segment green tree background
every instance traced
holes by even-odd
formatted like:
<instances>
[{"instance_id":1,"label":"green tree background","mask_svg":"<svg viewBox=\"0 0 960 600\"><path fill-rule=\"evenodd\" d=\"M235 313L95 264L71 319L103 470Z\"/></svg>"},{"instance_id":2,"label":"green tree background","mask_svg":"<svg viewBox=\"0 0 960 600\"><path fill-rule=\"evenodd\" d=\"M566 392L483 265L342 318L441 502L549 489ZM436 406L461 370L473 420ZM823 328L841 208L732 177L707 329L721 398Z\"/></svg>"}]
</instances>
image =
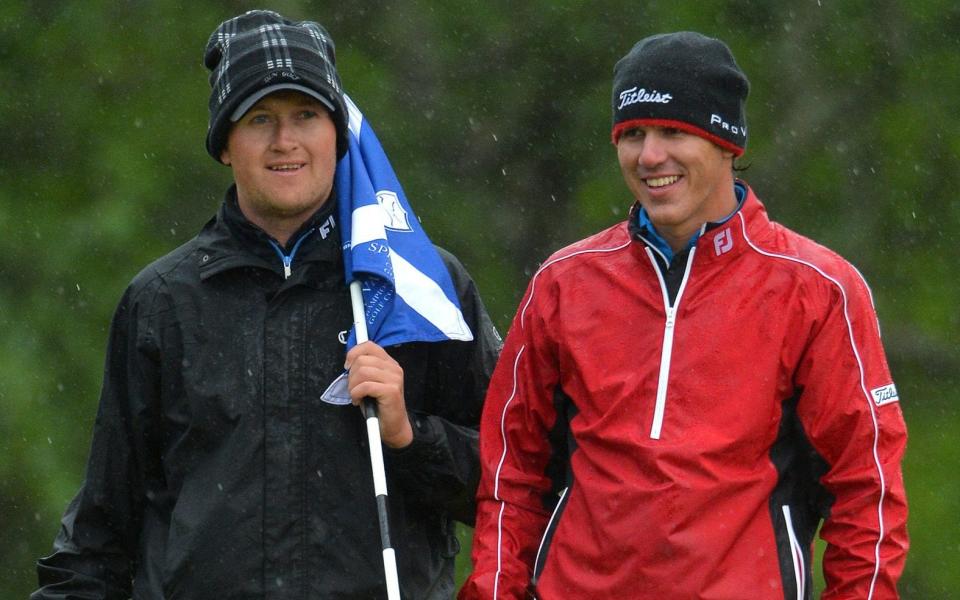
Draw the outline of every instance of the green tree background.
<instances>
[{"instance_id":1,"label":"green tree background","mask_svg":"<svg viewBox=\"0 0 960 600\"><path fill-rule=\"evenodd\" d=\"M324 23L337 41L338 63L345 86L376 128L419 215L435 241L457 253L474 275L498 325L505 331L529 276L551 251L623 218L631 200L620 178L609 136L611 66L640 37L665 30L694 29L727 40L752 83L746 177L776 219L838 250L861 270L871 284L910 433L905 473L911 508L911 549L901 587L904 598L950 598L960 589L960 479L959 410L953 395L958 386L960 190L960 6L953 0L804 0L494 1L475 4L421 0L352 2L276 0L268 8ZM49 552L59 517L81 481L96 406L109 317L125 285L143 265L191 237L215 210L230 174L203 151L209 89L200 56L208 34L223 18L262 5L243 1L179 0L5 0L0 6L0 473L0 598L24 598L35 585L34 559ZM464 551L461 575L470 566Z\"/></svg>"}]
</instances>

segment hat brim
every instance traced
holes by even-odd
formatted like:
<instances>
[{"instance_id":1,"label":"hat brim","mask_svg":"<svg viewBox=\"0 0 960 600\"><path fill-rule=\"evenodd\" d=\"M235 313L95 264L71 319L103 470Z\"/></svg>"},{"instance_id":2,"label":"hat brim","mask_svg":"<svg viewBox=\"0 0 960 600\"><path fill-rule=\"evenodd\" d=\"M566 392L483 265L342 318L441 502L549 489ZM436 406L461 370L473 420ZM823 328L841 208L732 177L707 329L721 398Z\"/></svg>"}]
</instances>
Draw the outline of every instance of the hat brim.
<instances>
[{"instance_id":1,"label":"hat brim","mask_svg":"<svg viewBox=\"0 0 960 600\"><path fill-rule=\"evenodd\" d=\"M692 123L673 119L649 118L637 118L618 123L613 127L611 138L613 145L617 145L621 136L626 130L643 126L673 128L705 139L720 147L733 153L736 158L743 155L745 148L737 145L730 141L708 132Z\"/></svg>"},{"instance_id":2,"label":"hat brim","mask_svg":"<svg viewBox=\"0 0 960 600\"><path fill-rule=\"evenodd\" d=\"M301 92L314 98L320 102L332 113L336 110L332 102L317 91L302 85L291 83L282 83L265 87L251 94L239 104L233 112L230 118L231 122L237 122L260 100L271 93L282 90L291 90Z\"/></svg>"}]
</instances>

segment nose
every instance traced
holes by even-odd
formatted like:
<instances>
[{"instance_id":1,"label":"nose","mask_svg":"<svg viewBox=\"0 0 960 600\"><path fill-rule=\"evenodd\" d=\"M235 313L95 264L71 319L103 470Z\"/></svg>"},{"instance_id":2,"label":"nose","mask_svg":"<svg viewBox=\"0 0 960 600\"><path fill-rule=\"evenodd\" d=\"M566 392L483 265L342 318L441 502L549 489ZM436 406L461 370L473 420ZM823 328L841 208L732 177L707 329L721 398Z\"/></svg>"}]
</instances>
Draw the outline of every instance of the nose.
<instances>
[{"instance_id":1,"label":"nose","mask_svg":"<svg viewBox=\"0 0 960 600\"><path fill-rule=\"evenodd\" d=\"M278 119L274 127L273 135L271 141L271 149L282 152L286 152L296 148L298 145L295 128L289 119Z\"/></svg>"},{"instance_id":2,"label":"nose","mask_svg":"<svg viewBox=\"0 0 960 600\"><path fill-rule=\"evenodd\" d=\"M666 159L666 149L664 141L656 130L650 132L644 137L642 148L638 158L640 165L646 168L653 168L663 163Z\"/></svg>"}]
</instances>

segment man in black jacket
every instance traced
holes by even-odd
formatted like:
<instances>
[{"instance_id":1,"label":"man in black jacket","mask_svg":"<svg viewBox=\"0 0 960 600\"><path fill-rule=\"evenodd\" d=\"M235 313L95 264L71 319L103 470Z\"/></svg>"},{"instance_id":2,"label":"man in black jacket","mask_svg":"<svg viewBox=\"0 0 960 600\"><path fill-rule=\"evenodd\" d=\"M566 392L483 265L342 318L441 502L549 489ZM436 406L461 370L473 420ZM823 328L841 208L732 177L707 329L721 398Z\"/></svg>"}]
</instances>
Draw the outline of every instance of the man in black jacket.
<instances>
[{"instance_id":1,"label":"man in black jacket","mask_svg":"<svg viewBox=\"0 0 960 600\"><path fill-rule=\"evenodd\" d=\"M292 22L273 12L253 11L224 22L212 35L204 53L212 84L207 149L214 158L231 167L235 179L219 211L196 238L142 270L127 289L113 318L101 398L85 480L65 513L52 555L38 561L40 588L31 598L196 598L385 598L379 532L363 418L357 408L320 402L321 393L344 369L344 334L353 322L345 283L333 180L337 161L346 152L347 112L334 62L333 43L324 29L313 22ZM351 398L373 397L378 402L389 489L390 514L402 592L407 599L450 598L454 592L453 559L458 550L452 519L472 523L478 470L477 427L483 396L501 342L467 273L455 258L441 250L474 340L403 344L386 350L370 342L354 347L346 357Z\"/></svg>"}]
</instances>

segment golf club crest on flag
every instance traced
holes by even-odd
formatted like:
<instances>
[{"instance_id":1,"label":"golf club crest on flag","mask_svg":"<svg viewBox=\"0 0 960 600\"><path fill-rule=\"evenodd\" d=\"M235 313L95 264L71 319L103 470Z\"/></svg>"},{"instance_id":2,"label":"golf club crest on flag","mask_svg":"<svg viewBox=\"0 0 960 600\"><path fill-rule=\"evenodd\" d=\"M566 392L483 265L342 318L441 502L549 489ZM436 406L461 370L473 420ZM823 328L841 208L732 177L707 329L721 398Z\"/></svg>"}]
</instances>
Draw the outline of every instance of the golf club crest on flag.
<instances>
[{"instance_id":1,"label":"golf club crest on flag","mask_svg":"<svg viewBox=\"0 0 960 600\"><path fill-rule=\"evenodd\" d=\"M362 284L363 312L369 339L384 347L413 341L430 342L451 340L470 341L473 335L463 317L456 292L446 267L416 217L376 135L352 100L345 95L349 116L348 151L337 165L334 183L343 242L343 254L346 283L358 281ZM345 372L330 385L320 399L333 404L346 404L350 402ZM358 344L355 326L347 339L347 350Z\"/></svg>"}]
</instances>

